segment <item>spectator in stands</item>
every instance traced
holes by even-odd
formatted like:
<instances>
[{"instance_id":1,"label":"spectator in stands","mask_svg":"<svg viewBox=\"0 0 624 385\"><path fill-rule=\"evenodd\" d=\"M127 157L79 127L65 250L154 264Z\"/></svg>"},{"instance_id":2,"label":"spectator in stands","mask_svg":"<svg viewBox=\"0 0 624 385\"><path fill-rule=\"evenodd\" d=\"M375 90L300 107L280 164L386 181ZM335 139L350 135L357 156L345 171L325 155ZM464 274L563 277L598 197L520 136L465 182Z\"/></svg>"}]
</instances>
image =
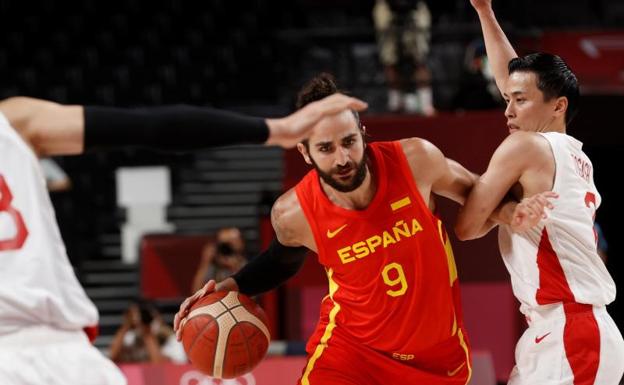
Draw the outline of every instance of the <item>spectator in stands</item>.
<instances>
[{"instance_id":1,"label":"spectator in stands","mask_svg":"<svg viewBox=\"0 0 624 385\"><path fill-rule=\"evenodd\" d=\"M203 247L200 264L194 278L192 290L194 292L202 288L207 281L211 280L215 280L219 282L237 272L245 265L247 261L245 247L245 243L240 230L238 228L230 227L220 229L217 233L215 242L209 242Z\"/></svg>"},{"instance_id":2,"label":"spectator in stands","mask_svg":"<svg viewBox=\"0 0 624 385\"><path fill-rule=\"evenodd\" d=\"M118 363L131 363L144 362L157 363L170 361L184 364L187 360L182 345L176 340L175 335L171 327L165 323L161 315L154 306L144 301L139 301L131 304L125 313L123 323L116 333L110 347L110 359Z\"/></svg>"},{"instance_id":3,"label":"spectator in stands","mask_svg":"<svg viewBox=\"0 0 624 385\"><path fill-rule=\"evenodd\" d=\"M431 15L426 3L422 0L377 0L373 10L373 16L379 48L380 58L383 65L388 88L388 109L393 112L403 111L431 116L435 113L432 100L431 73L426 63L429 49L431 22ZM403 76L404 58L410 60L406 65L410 68L408 77Z\"/></svg>"},{"instance_id":4,"label":"spectator in stands","mask_svg":"<svg viewBox=\"0 0 624 385\"><path fill-rule=\"evenodd\" d=\"M460 79L458 91L454 98L453 108L458 109L464 109L468 110L497 108L503 101L500 93L496 85L487 57L484 43L482 39L475 39L466 48L463 71Z\"/></svg>"}]
</instances>

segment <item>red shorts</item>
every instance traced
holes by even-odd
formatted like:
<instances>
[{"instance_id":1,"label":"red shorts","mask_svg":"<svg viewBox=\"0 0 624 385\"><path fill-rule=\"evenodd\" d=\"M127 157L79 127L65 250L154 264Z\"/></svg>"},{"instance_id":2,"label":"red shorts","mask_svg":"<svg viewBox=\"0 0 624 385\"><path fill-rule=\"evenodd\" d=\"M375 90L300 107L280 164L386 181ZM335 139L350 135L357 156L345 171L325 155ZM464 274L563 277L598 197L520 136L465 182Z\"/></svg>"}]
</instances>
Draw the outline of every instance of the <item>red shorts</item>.
<instances>
[{"instance_id":1,"label":"red shorts","mask_svg":"<svg viewBox=\"0 0 624 385\"><path fill-rule=\"evenodd\" d=\"M458 335L425 351L418 353L418 357L402 356L392 357L391 354L380 352L360 344L356 344L339 335L336 329L327 344L309 345L307 364L299 381L298 385L366 385L407 384L440 385L466 385L471 373L468 342L462 344Z\"/></svg>"}]
</instances>

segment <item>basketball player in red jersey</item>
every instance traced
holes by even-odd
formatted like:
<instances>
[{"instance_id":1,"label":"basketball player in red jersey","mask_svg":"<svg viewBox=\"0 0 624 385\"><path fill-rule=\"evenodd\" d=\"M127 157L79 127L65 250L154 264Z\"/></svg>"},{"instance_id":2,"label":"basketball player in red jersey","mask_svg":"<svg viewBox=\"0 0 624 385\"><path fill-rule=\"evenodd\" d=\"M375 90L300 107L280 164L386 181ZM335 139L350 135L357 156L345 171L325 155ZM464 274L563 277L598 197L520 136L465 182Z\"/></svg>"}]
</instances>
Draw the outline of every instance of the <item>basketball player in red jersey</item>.
<instances>
[{"instance_id":1,"label":"basketball player in red jersey","mask_svg":"<svg viewBox=\"0 0 624 385\"><path fill-rule=\"evenodd\" d=\"M308 360L299 383L303 385L424 384L467 384L471 374L470 351L463 327L458 290L457 274L450 243L440 220L433 213L433 192L462 203L473 183L475 177L455 162L446 159L440 151L429 142L416 138L392 142L364 143L364 131L355 112L347 111L318 123L309 139L297 145L305 161L315 167L299 184L278 199L272 210L272 220L277 236L271 247L236 274L215 286L214 281L183 303L175 321L176 330L191 304L207 292L214 290L238 290L246 294L254 294L273 287L279 280L276 270L286 270L282 278L289 277L293 271L282 267L289 259L296 260L296 252L285 250L298 247L316 252L329 280L329 295L322 301L320 321L307 346ZM330 77L322 75L309 83L300 94L298 106L302 106L337 91ZM510 218L514 204L507 204L497 216ZM492 223L485 223L482 230L488 230Z\"/></svg>"},{"instance_id":2,"label":"basketball player in red jersey","mask_svg":"<svg viewBox=\"0 0 624 385\"><path fill-rule=\"evenodd\" d=\"M458 219L456 231L460 238L468 239L477 237L488 217L512 187L520 197L551 190L559 195L554 208L545 220L530 231L520 234L512 232L506 225L499 228L499 243L502 257L510 273L514 293L521 304L520 310L526 317L529 327L518 343L516 350L516 365L508 383L514 385L550 384L555 385L618 385L624 372L624 339L604 307L615 299L616 286L598 253L594 228L594 216L602 200L594 184L592 163L582 149L582 143L567 134L567 126L576 112L579 96L579 87L576 77L560 57L544 53L518 57L495 18L490 0L471 0L481 22L488 55L497 84L507 103L506 114L510 134L496 150L486 171L475 185Z\"/></svg>"},{"instance_id":3,"label":"basketball player in red jersey","mask_svg":"<svg viewBox=\"0 0 624 385\"><path fill-rule=\"evenodd\" d=\"M69 262L58 228L37 156L78 154L93 148L127 145L141 145L163 149L188 149L250 141L292 147L306 136L320 119L347 109L364 109L365 103L343 95L335 95L281 119L252 118L208 108L183 106L155 107L137 110L84 106L70 106L29 98L11 98L0 102L0 262L0 385L56 385L61 384L102 385L123 385L126 381L119 369L90 344L88 337L95 338L98 315L97 310L80 285Z\"/></svg>"}]
</instances>

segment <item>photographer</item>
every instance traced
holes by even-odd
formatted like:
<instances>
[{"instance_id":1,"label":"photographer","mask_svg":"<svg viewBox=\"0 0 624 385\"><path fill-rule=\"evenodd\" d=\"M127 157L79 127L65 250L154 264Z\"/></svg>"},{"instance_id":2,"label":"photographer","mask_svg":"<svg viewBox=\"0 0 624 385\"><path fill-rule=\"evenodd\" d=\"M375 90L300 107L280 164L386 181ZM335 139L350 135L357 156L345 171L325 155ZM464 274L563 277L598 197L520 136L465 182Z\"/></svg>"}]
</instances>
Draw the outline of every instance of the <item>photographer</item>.
<instances>
[{"instance_id":1,"label":"photographer","mask_svg":"<svg viewBox=\"0 0 624 385\"><path fill-rule=\"evenodd\" d=\"M123 323L116 333L110 347L110 359L118 363L134 363L145 362L156 363L169 361L180 362L186 362L186 358L180 344L176 341L171 327L166 324L155 307L144 301L140 301L131 304L125 313Z\"/></svg>"},{"instance_id":2,"label":"photographer","mask_svg":"<svg viewBox=\"0 0 624 385\"><path fill-rule=\"evenodd\" d=\"M210 242L205 245L202 250L201 260L193 281L192 290L194 292L202 288L206 282L212 279L218 282L230 276L235 273L246 264L247 260L245 250L245 243L238 228L231 227L221 229L217 232L216 239L216 243Z\"/></svg>"}]
</instances>

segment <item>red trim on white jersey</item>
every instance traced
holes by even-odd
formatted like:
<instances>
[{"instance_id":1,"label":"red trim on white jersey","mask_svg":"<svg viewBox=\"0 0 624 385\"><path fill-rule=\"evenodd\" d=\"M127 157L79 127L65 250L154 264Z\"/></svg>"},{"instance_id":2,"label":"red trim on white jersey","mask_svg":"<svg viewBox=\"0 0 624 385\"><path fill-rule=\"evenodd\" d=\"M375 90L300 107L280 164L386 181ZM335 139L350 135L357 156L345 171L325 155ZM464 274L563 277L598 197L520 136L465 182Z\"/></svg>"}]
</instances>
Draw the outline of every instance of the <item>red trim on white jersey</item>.
<instances>
[{"instance_id":1,"label":"red trim on white jersey","mask_svg":"<svg viewBox=\"0 0 624 385\"><path fill-rule=\"evenodd\" d=\"M564 330L564 345L567 359L574 376L574 385L594 385L595 383L600 361L600 332L597 321L593 313L593 307L590 305L571 303L565 303L564 308L566 318L566 322Z\"/></svg>"},{"instance_id":2,"label":"red trim on white jersey","mask_svg":"<svg viewBox=\"0 0 624 385\"><path fill-rule=\"evenodd\" d=\"M575 302L575 298L570 288L564 272L558 257L551 244L546 227L542 232L540 243L538 248L537 261L539 272L539 287L536 293L536 300L539 305L543 305L561 302Z\"/></svg>"}]
</instances>

